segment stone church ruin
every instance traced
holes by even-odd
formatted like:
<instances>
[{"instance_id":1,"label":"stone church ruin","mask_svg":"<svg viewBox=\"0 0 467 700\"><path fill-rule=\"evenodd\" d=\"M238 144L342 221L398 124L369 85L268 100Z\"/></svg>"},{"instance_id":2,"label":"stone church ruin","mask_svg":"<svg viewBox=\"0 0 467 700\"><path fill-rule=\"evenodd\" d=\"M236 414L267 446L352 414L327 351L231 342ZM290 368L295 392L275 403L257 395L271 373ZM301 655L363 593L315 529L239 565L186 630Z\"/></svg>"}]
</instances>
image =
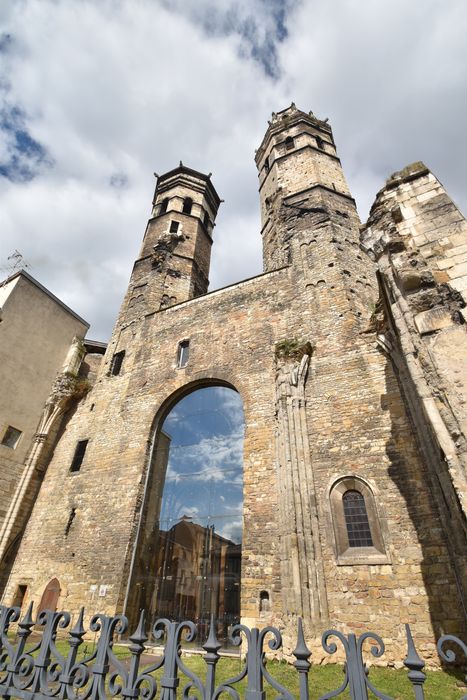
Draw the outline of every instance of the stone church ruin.
<instances>
[{"instance_id":1,"label":"stone church ruin","mask_svg":"<svg viewBox=\"0 0 467 700\"><path fill-rule=\"evenodd\" d=\"M150 217L107 351L76 341L67 372L88 382L81 395L65 400L56 383L25 463L29 485L12 489L6 509L15 503L15 517L2 532L3 601L41 601L45 593L59 608L124 612L135 626L141 609L173 619L191 618L202 624L213 613L221 637L240 618L248 626L273 624L287 630L300 615L311 638L328 626L354 630L370 626L388 640L387 655L399 658L405 643L403 624L409 621L419 650L428 658L440 633L462 634L466 592L467 340L465 318L467 287L467 223L434 175L420 162L392 175L377 195L366 224L362 226L341 166L330 124L292 106L273 115L254 158L258 169L264 273L217 291L207 292L214 224L220 201L211 177L182 165L158 177ZM40 462L38 442L48 448Z\"/></svg>"}]
</instances>

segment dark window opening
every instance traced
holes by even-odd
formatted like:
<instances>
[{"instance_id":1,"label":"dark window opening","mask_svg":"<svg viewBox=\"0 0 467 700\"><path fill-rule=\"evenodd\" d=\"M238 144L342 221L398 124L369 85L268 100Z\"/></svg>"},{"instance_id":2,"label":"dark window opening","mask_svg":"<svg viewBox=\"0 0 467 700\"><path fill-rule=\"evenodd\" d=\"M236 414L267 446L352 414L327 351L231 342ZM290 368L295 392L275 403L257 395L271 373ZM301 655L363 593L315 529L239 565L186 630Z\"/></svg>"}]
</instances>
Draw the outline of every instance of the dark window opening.
<instances>
[{"instance_id":1,"label":"dark window opening","mask_svg":"<svg viewBox=\"0 0 467 700\"><path fill-rule=\"evenodd\" d=\"M76 515L76 508L73 507L71 510L66 526L65 531L65 537L68 536L71 527Z\"/></svg>"},{"instance_id":2,"label":"dark window opening","mask_svg":"<svg viewBox=\"0 0 467 700\"><path fill-rule=\"evenodd\" d=\"M112 358L110 369L110 373L112 376L116 376L120 374L120 373L125 355L125 349L114 354Z\"/></svg>"},{"instance_id":3,"label":"dark window opening","mask_svg":"<svg viewBox=\"0 0 467 700\"><path fill-rule=\"evenodd\" d=\"M373 543L364 496L360 492L353 490L349 490L342 496L345 520L349 542L349 547L372 547Z\"/></svg>"},{"instance_id":4,"label":"dark window opening","mask_svg":"<svg viewBox=\"0 0 467 700\"><path fill-rule=\"evenodd\" d=\"M159 215L165 214L167 210L168 204L168 199L166 198L164 199L163 199L160 205Z\"/></svg>"},{"instance_id":5,"label":"dark window opening","mask_svg":"<svg viewBox=\"0 0 467 700\"><path fill-rule=\"evenodd\" d=\"M26 595L27 589L27 585L18 584L12 603L12 607L17 607L22 608L23 603Z\"/></svg>"},{"instance_id":6,"label":"dark window opening","mask_svg":"<svg viewBox=\"0 0 467 700\"><path fill-rule=\"evenodd\" d=\"M286 150L292 150L294 147L294 139L290 136L288 136L285 140L285 144Z\"/></svg>"},{"instance_id":7,"label":"dark window opening","mask_svg":"<svg viewBox=\"0 0 467 700\"><path fill-rule=\"evenodd\" d=\"M324 150L324 143L323 139L318 136L316 136L316 143L318 148L322 150Z\"/></svg>"},{"instance_id":8,"label":"dark window opening","mask_svg":"<svg viewBox=\"0 0 467 700\"><path fill-rule=\"evenodd\" d=\"M177 221L171 221L170 228L170 233L177 233L179 226L179 222Z\"/></svg>"},{"instance_id":9,"label":"dark window opening","mask_svg":"<svg viewBox=\"0 0 467 700\"><path fill-rule=\"evenodd\" d=\"M15 449L23 432L17 429L12 426L8 426L3 436L1 444L12 449Z\"/></svg>"},{"instance_id":10,"label":"dark window opening","mask_svg":"<svg viewBox=\"0 0 467 700\"><path fill-rule=\"evenodd\" d=\"M208 228L210 222L209 217L209 216L208 212L205 212L204 215L203 222L205 227Z\"/></svg>"},{"instance_id":11,"label":"dark window opening","mask_svg":"<svg viewBox=\"0 0 467 700\"><path fill-rule=\"evenodd\" d=\"M177 359L177 367L181 368L186 366L188 362L189 358L189 340L185 340L180 342L178 346Z\"/></svg>"},{"instance_id":12,"label":"dark window opening","mask_svg":"<svg viewBox=\"0 0 467 700\"><path fill-rule=\"evenodd\" d=\"M264 591L260 591L260 598L259 611L261 612L265 612L270 610L270 599L268 591L262 590Z\"/></svg>"},{"instance_id":13,"label":"dark window opening","mask_svg":"<svg viewBox=\"0 0 467 700\"><path fill-rule=\"evenodd\" d=\"M264 167L266 172L269 172L270 166L269 161L269 157L265 159Z\"/></svg>"},{"instance_id":14,"label":"dark window opening","mask_svg":"<svg viewBox=\"0 0 467 700\"><path fill-rule=\"evenodd\" d=\"M188 197L187 196L184 200L183 205L183 213L186 214L191 214L193 202L192 198Z\"/></svg>"},{"instance_id":15,"label":"dark window opening","mask_svg":"<svg viewBox=\"0 0 467 700\"><path fill-rule=\"evenodd\" d=\"M76 472L80 470L85 454L88 442L87 438L86 440L82 440L78 441L73 458L70 468L70 472Z\"/></svg>"}]
</instances>

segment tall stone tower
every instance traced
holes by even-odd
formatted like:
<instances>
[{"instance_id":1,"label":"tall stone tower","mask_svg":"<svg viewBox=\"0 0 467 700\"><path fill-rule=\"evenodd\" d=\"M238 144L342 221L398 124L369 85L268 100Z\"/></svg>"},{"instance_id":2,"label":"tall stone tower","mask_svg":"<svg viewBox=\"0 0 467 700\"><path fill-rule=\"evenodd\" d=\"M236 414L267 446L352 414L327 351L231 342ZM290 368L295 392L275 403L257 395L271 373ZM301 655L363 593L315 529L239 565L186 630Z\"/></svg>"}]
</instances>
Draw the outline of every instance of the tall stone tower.
<instances>
[{"instance_id":1,"label":"tall stone tower","mask_svg":"<svg viewBox=\"0 0 467 700\"><path fill-rule=\"evenodd\" d=\"M342 224L342 218L349 218L353 225L358 220L353 199L350 194L336 150L330 126L310 113L306 114L300 111L293 105L273 115L264 138L255 158L259 173L259 183L264 263L265 270L269 270L288 262L287 256L289 236L288 231L297 217L306 219L309 227L310 214L316 214L315 221L323 221L323 213Z\"/></svg>"},{"instance_id":2,"label":"tall stone tower","mask_svg":"<svg viewBox=\"0 0 467 700\"><path fill-rule=\"evenodd\" d=\"M148 222L140 252L134 266L127 295L121 308L120 321L129 321L143 312L158 310L207 293L213 230L220 200L211 182L210 177L189 168L180 163L179 167L157 178L151 217Z\"/></svg>"},{"instance_id":3,"label":"tall stone tower","mask_svg":"<svg viewBox=\"0 0 467 700\"><path fill-rule=\"evenodd\" d=\"M359 236L360 222L354 200L350 193L336 149L331 128L327 122L317 119L311 112L307 114L298 110L293 103L290 107L273 115L255 158L258 169L261 215L264 269L268 271L290 264L295 253L294 265L300 269L301 283L319 289L327 289L344 296L354 318L367 318L368 311L375 299L375 283L372 264L359 248ZM319 293L314 301L319 304ZM345 316L337 315L337 320Z\"/></svg>"}]
</instances>

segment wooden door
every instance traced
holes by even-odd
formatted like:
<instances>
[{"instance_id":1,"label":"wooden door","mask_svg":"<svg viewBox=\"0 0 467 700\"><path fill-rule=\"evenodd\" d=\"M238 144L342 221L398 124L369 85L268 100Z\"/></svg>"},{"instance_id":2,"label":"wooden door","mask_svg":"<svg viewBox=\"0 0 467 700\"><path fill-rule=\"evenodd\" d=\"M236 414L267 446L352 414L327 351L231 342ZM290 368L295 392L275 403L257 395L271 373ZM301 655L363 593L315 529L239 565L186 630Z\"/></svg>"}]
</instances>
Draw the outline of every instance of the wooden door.
<instances>
[{"instance_id":1,"label":"wooden door","mask_svg":"<svg viewBox=\"0 0 467 700\"><path fill-rule=\"evenodd\" d=\"M59 582L57 578L53 578L47 585L43 593L38 609L38 613L43 610L47 610L56 611L57 605L61 590Z\"/></svg>"}]
</instances>

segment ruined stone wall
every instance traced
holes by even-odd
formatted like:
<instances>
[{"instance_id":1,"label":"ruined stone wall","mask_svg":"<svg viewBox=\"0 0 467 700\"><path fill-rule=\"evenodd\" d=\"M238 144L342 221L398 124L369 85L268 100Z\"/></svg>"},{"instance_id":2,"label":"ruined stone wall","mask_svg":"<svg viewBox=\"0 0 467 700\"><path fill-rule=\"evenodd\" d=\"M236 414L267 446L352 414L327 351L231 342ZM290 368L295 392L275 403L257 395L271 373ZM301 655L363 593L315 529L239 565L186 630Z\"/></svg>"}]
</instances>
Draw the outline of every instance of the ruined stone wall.
<instances>
[{"instance_id":1,"label":"ruined stone wall","mask_svg":"<svg viewBox=\"0 0 467 700\"><path fill-rule=\"evenodd\" d=\"M422 163L416 163L393 175L378 195L362 234L362 245L378 263L384 317L379 320L380 337L398 371L402 390L417 432L418 441L428 469L426 478L431 484L445 528L449 533L451 557L456 569L459 587L467 598L467 577L467 480L466 408L467 396L467 336L465 322L465 298L467 286L467 222L434 176Z\"/></svg>"},{"instance_id":2,"label":"ruined stone wall","mask_svg":"<svg viewBox=\"0 0 467 700\"><path fill-rule=\"evenodd\" d=\"M440 620L449 621L443 629L458 631L460 623L453 576L445 540L390 362L378 348L375 334L365 333L371 314L361 317L347 289L348 275L327 279L308 265L308 255L301 255L304 244L315 258L325 261L334 247L334 228L327 226L315 240L310 229L299 234L292 245L292 266L149 315L141 323L133 323L121 375L107 376L110 354L93 390L85 397L56 449L14 567L5 599L12 597L18 583L29 585L31 598L38 601L47 582L55 575L63 588L59 605L76 611L80 605L113 613L123 607L140 510L155 416L161 416L169 398L206 381L226 382L239 390L245 411L244 472L244 534L242 564L242 619L248 624L293 623L297 614L304 614L308 635L318 634L328 622L349 629L372 626L391 639L402 639L402 622L412 621L417 641L432 651L433 629L439 631ZM361 477L373 493L385 551L348 559L337 552L329 488L342 477ZM307 373L303 378L296 412L291 391L282 392L284 410L278 406L278 386L294 367L294 359L279 357L277 345L295 338L313 345ZM77 440L90 439L80 472L70 473L69 468ZM178 338L190 338L190 361L184 369L174 367ZM357 247L348 244L354 258L345 262L352 272L364 263ZM259 613L259 594L264 589L270 593L271 613ZM66 535L67 524L73 507L76 515ZM372 262L366 261L368 278L372 275ZM289 578L294 559L299 569ZM401 653L396 643L390 653ZM410 500L416 486L416 503Z\"/></svg>"},{"instance_id":3,"label":"ruined stone wall","mask_svg":"<svg viewBox=\"0 0 467 700\"><path fill-rule=\"evenodd\" d=\"M359 221L349 192L331 188L335 159L308 149L311 164L297 180L291 173L287 184L276 186L268 203L262 191L270 227L262 230L267 274L200 297L161 307L163 288L149 257L139 260L94 388L81 402L55 450L7 587L6 601L12 598L18 584L28 584L31 598L38 601L49 579L57 576L62 587L59 606L76 611L83 604L91 611L126 611L133 617L128 590L140 516L149 505L144 499L145 485L155 481L148 472L153 438L171 406L189 390L212 383L233 386L242 398L245 421L244 458L244 524L241 595L242 620L249 625L277 624L294 637L297 615L304 616L307 640L313 640L314 661L320 659L318 636L327 625L355 631L371 628L388 640L388 658L400 660L405 651L403 623L410 621L418 647L426 658L434 657L434 638L442 632L459 633L463 622L456 567L444 510L417 433L409 397L401 392L404 363L395 361L378 302L377 265L359 247ZM371 530L371 545L350 547L343 514L343 493L357 490L364 498ZM332 143L329 126L291 107L280 124L307 123L307 138L322 131ZM81 470L69 472L77 440L89 440ZM190 341L189 363L177 368L177 345L183 338ZM149 290L134 313L129 302L143 278ZM118 377L110 373L113 352L125 349L125 358ZM275 120L256 156L261 165L276 124ZM323 180L313 185L311 174L318 161ZM269 594L268 610L260 610L260 592ZM156 458L153 468L166 469ZM276 148L285 140L281 132Z\"/></svg>"}]
</instances>

